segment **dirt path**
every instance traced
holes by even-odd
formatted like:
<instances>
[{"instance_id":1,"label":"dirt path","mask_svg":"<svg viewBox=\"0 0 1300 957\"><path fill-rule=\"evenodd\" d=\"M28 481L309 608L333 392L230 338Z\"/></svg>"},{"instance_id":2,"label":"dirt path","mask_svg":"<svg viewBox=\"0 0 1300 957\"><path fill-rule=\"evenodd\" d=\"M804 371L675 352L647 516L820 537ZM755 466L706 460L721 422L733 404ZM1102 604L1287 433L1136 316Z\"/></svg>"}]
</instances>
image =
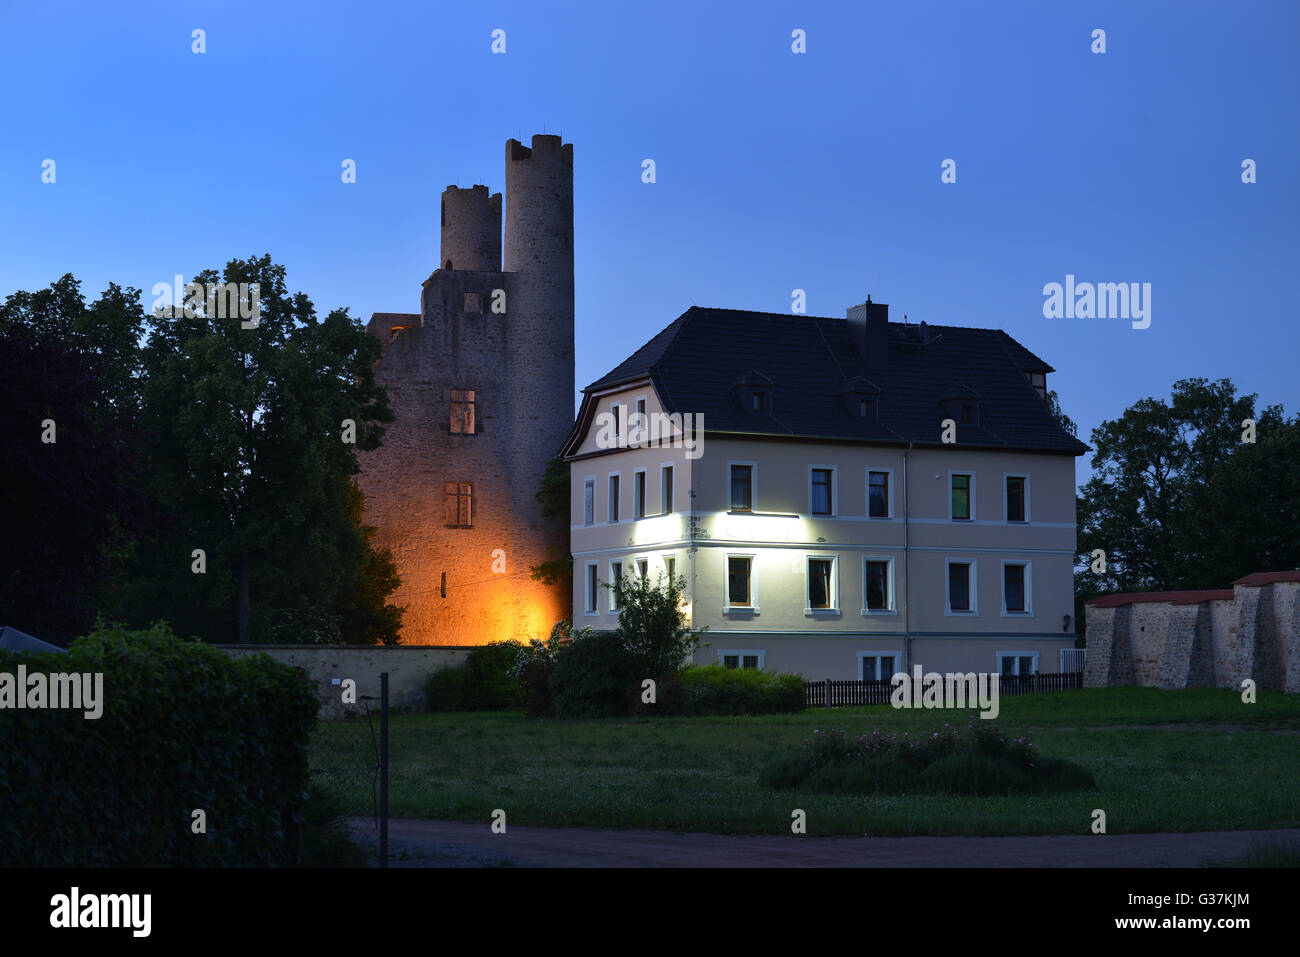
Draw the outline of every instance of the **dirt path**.
<instances>
[{"instance_id":1,"label":"dirt path","mask_svg":"<svg viewBox=\"0 0 1300 957\"><path fill-rule=\"evenodd\" d=\"M822 838L745 835L683 834L661 831L617 831L509 826L506 835L494 835L486 824L394 818L389 825L390 866L679 867L1196 867L1212 861L1242 857L1256 843L1277 841L1300 848L1300 830L1007 837ZM372 819L352 819L357 838L368 846L376 846Z\"/></svg>"}]
</instances>

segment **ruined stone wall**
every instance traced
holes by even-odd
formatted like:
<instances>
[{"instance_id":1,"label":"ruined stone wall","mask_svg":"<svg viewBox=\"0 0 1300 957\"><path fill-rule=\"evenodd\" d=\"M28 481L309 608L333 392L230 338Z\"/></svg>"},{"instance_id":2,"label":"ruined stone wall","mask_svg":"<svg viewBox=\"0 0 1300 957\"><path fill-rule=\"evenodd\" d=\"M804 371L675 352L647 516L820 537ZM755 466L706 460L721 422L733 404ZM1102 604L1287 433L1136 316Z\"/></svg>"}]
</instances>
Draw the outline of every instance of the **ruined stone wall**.
<instances>
[{"instance_id":1,"label":"ruined stone wall","mask_svg":"<svg viewBox=\"0 0 1300 957\"><path fill-rule=\"evenodd\" d=\"M1247 677L1260 688L1300 692L1300 582L1279 581L1261 585L1235 585L1233 599L1213 599L1196 603L1176 603L1168 601L1140 601L1112 607L1087 606L1088 649L1084 678L1085 687L1137 685L1172 689L1200 687L1239 688Z\"/></svg>"}]
</instances>

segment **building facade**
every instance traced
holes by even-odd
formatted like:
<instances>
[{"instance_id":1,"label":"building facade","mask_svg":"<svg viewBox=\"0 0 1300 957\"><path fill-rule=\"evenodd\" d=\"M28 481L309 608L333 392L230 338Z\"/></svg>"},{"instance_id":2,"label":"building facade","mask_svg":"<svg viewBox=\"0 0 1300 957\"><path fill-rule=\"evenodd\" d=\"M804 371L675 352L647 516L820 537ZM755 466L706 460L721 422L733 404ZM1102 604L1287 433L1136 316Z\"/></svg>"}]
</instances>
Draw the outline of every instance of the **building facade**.
<instances>
[{"instance_id":1,"label":"building facade","mask_svg":"<svg viewBox=\"0 0 1300 957\"><path fill-rule=\"evenodd\" d=\"M1087 448L1060 427L1046 403L1048 365L1000 331L889 323L886 305L867 302L841 319L692 308L607 376L589 386L565 454L570 463L574 622L608 630L618 623L608 584L624 574L684 579L683 600L692 628L707 628L696 661L801 673L809 679L886 679L899 670L1023 673L1073 670L1073 563L1075 551L1075 458Z\"/></svg>"},{"instance_id":2,"label":"building facade","mask_svg":"<svg viewBox=\"0 0 1300 957\"><path fill-rule=\"evenodd\" d=\"M512 139L506 143L505 198L480 185L464 190L450 185L442 195L440 264L422 286L419 313L376 313L366 328L384 343L376 380L387 388L395 416L379 449L360 454L366 523L377 528L375 542L393 552L402 583L390 601L406 607L401 637L405 644L473 645L501 639L544 637L556 622L569 616L569 582L545 585L531 578L531 567L562 556L568 547L564 520L543 520L537 498L548 462L560 452L573 420L574 364L573 149L556 135L535 135L529 148Z\"/></svg>"}]
</instances>

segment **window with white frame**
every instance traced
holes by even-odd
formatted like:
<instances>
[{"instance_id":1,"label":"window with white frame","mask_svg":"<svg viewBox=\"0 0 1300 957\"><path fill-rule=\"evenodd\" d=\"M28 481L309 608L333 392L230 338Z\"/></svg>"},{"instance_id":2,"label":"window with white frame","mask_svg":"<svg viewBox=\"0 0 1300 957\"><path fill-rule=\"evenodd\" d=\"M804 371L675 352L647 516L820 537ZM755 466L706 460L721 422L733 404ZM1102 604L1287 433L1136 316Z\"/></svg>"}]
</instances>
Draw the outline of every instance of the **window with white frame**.
<instances>
[{"instance_id":1,"label":"window with white frame","mask_svg":"<svg viewBox=\"0 0 1300 957\"><path fill-rule=\"evenodd\" d=\"M947 614L960 615L977 615L976 565L973 561L948 559L946 563L947 569L946 582Z\"/></svg>"},{"instance_id":2,"label":"window with white frame","mask_svg":"<svg viewBox=\"0 0 1300 957\"><path fill-rule=\"evenodd\" d=\"M622 581L623 573L623 565L622 561L615 560L610 562L609 593L609 612L615 612L619 610L618 604L617 591L618 587Z\"/></svg>"},{"instance_id":3,"label":"window with white frame","mask_svg":"<svg viewBox=\"0 0 1300 957\"><path fill-rule=\"evenodd\" d=\"M1008 676L1028 675L1037 673L1039 652L998 651L997 656L997 662L1000 676Z\"/></svg>"},{"instance_id":4,"label":"window with white frame","mask_svg":"<svg viewBox=\"0 0 1300 957\"><path fill-rule=\"evenodd\" d=\"M1004 561L1001 563L1003 580L1003 615L1009 616L1018 615L1032 615L1031 567L1029 562Z\"/></svg>"},{"instance_id":5,"label":"window with white frame","mask_svg":"<svg viewBox=\"0 0 1300 957\"><path fill-rule=\"evenodd\" d=\"M672 465L662 465L661 470L661 514L667 515L674 513L674 490L673 485L674 469Z\"/></svg>"},{"instance_id":6,"label":"window with white frame","mask_svg":"<svg viewBox=\"0 0 1300 957\"><path fill-rule=\"evenodd\" d=\"M756 590L753 572L754 555L750 554L739 554L729 553L724 556L726 564L726 591L724 611L751 611L757 608Z\"/></svg>"},{"instance_id":7,"label":"window with white frame","mask_svg":"<svg viewBox=\"0 0 1300 957\"><path fill-rule=\"evenodd\" d=\"M639 558L635 560L635 564L639 578L643 580L648 580L648 559L644 558Z\"/></svg>"},{"instance_id":8,"label":"window with white frame","mask_svg":"<svg viewBox=\"0 0 1300 957\"><path fill-rule=\"evenodd\" d=\"M765 660L765 652L761 650L724 650L718 652L719 663L729 669L763 669Z\"/></svg>"},{"instance_id":9,"label":"window with white frame","mask_svg":"<svg viewBox=\"0 0 1300 957\"><path fill-rule=\"evenodd\" d=\"M871 518L892 518L892 470L880 469L869 469L867 473L867 515Z\"/></svg>"},{"instance_id":10,"label":"window with white frame","mask_svg":"<svg viewBox=\"0 0 1300 957\"><path fill-rule=\"evenodd\" d=\"M810 468L810 513L814 516L833 516L835 512L835 471L834 467L814 466Z\"/></svg>"},{"instance_id":11,"label":"window with white frame","mask_svg":"<svg viewBox=\"0 0 1300 957\"><path fill-rule=\"evenodd\" d=\"M633 519L640 519L646 517L646 470L640 468L634 472L634 508Z\"/></svg>"},{"instance_id":12,"label":"window with white frame","mask_svg":"<svg viewBox=\"0 0 1300 957\"><path fill-rule=\"evenodd\" d=\"M859 652L859 679L863 681L889 681L900 671L901 653L897 652Z\"/></svg>"},{"instance_id":13,"label":"window with white frame","mask_svg":"<svg viewBox=\"0 0 1300 957\"><path fill-rule=\"evenodd\" d=\"M637 441L644 441L648 434L647 401L645 397L638 397L635 403L635 423L633 423L633 434Z\"/></svg>"},{"instance_id":14,"label":"window with white frame","mask_svg":"<svg viewBox=\"0 0 1300 957\"><path fill-rule=\"evenodd\" d=\"M608 475L608 521L616 524L619 520L619 512L620 484L621 476L618 472Z\"/></svg>"},{"instance_id":15,"label":"window with white frame","mask_svg":"<svg viewBox=\"0 0 1300 957\"><path fill-rule=\"evenodd\" d=\"M837 557L832 555L809 555L806 560L806 611L810 613L822 612L827 613L838 611L838 594Z\"/></svg>"},{"instance_id":16,"label":"window with white frame","mask_svg":"<svg viewBox=\"0 0 1300 957\"><path fill-rule=\"evenodd\" d=\"M589 526L594 525L595 489L596 480L594 476L584 479L584 494L583 515L584 525Z\"/></svg>"},{"instance_id":17,"label":"window with white frame","mask_svg":"<svg viewBox=\"0 0 1300 957\"><path fill-rule=\"evenodd\" d=\"M621 404L615 403L610 406L614 421L615 447L621 447L626 445L626 435L624 429L625 407Z\"/></svg>"},{"instance_id":18,"label":"window with white frame","mask_svg":"<svg viewBox=\"0 0 1300 957\"><path fill-rule=\"evenodd\" d=\"M598 591L599 587L598 566L596 562L587 562L585 572L585 613L590 615L598 613Z\"/></svg>"},{"instance_id":19,"label":"window with white frame","mask_svg":"<svg viewBox=\"0 0 1300 957\"><path fill-rule=\"evenodd\" d=\"M975 483L974 472L950 472L950 519L956 521L973 521L975 516L974 499L974 487Z\"/></svg>"},{"instance_id":20,"label":"window with white frame","mask_svg":"<svg viewBox=\"0 0 1300 957\"><path fill-rule=\"evenodd\" d=\"M675 587L676 571L676 561L675 556L669 555L663 558L665 574L670 587Z\"/></svg>"},{"instance_id":21,"label":"window with white frame","mask_svg":"<svg viewBox=\"0 0 1300 957\"><path fill-rule=\"evenodd\" d=\"M1010 523L1025 523L1029 521L1029 475L1007 474L1004 480L1005 520Z\"/></svg>"},{"instance_id":22,"label":"window with white frame","mask_svg":"<svg viewBox=\"0 0 1300 957\"><path fill-rule=\"evenodd\" d=\"M864 598L862 611L864 615L896 613L894 593L894 561L892 557L878 556L865 556L863 560L863 594Z\"/></svg>"}]
</instances>

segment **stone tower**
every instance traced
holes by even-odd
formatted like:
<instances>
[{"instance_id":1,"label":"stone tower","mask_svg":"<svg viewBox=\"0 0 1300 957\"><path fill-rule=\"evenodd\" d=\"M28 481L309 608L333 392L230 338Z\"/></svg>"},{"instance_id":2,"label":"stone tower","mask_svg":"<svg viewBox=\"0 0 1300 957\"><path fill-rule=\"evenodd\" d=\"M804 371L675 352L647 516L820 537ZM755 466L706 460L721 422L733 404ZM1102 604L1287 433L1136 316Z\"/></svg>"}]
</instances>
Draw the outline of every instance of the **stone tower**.
<instances>
[{"instance_id":1,"label":"stone tower","mask_svg":"<svg viewBox=\"0 0 1300 957\"><path fill-rule=\"evenodd\" d=\"M377 527L376 544L391 549L403 583L390 601L406 607L402 643L467 645L511 638L544 637L555 622L571 615L571 587L566 580L549 587L531 579L530 567L568 553L567 517L543 520L536 499L548 461L558 454L572 425L574 410L573 146L552 135L535 135L529 148L512 139L506 143L505 252L502 260L502 196L480 185L464 190L451 185L442 193L440 265L424 283L419 314L375 313L366 328L385 344L375 375L387 389L395 415L380 449L360 455L367 524Z\"/></svg>"}]
</instances>

